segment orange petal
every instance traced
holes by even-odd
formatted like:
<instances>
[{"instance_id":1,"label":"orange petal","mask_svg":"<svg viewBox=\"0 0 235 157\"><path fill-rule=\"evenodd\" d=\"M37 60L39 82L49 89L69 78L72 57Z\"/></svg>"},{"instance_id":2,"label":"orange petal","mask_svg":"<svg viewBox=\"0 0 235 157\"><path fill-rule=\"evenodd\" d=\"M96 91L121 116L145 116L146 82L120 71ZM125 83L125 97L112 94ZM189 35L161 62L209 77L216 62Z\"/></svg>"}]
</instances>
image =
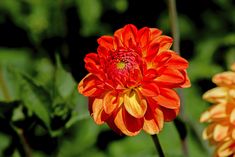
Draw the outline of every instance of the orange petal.
<instances>
[{"instance_id":1,"label":"orange petal","mask_svg":"<svg viewBox=\"0 0 235 157\"><path fill-rule=\"evenodd\" d=\"M151 44L148 49L147 52L146 56L143 56L147 58L145 59L148 61L150 61L155 58L156 55L157 57L158 51L160 46L159 43L153 43L155 44Z\"/></svg>"},{"instance_id":2,"label":"orange petal","mask_svg":"<svg viewBox=\"0 0 235 157\"><path fill-rule=\"evenodd\" d=\"M217 104L215 105L214 105L211 107L201 115L200 122L206 122L206 121L208 122L213 121L220 118L225 118L227 116L226 113L226 106L223 104Z\"/></svg>"},{"instance_id":3,"label":"orange petal","mask_svg":"<svg viewBox=\"0 0 235 157\"><path fill-rule=\"evenodd\" d=\"M217 124L214 129L213 136L214 140L216 141L220 141L224 139L226 136L227 138L228 132L229 127L227 126L222 125L218 124Z\"/></svg>"},{"instance_id":4,"label":"orange petal","mask_svg":"<svg viewBox=\"0 0 235 157\"><path fill-rule=\"evenodd\" d=\"M159 95L160 92L159 89L158 85L154 83L152 83L146 82L148 83L143 83L142 87L139 88L142 95L148 97L154 97L158 95Z\"/></svg>"},{"instance_id":5,"label":"orange petal","mask_svg":"<svg viewBox=\"0 0 235 157\"><path fill-rule=\"evenodd\" d=\"M140 118L144 116L145 113L147 108L147 104L146 100L142 99L141 98L139 94L137 94L139 93L138 92L134 91L134 90L124 94L124 104L125 108L129 114L136 118Z\"/></svg>"},{"instance_id":6,"label":"orange petal","mask_svg":"<svg viewBox=\"0 0 235 157\"><path fill-rule=\"evenodd\" d=\"M235 89L231 89L227 92L229 92L229 97L235 101Z\"/></svg>"},{"instance_id":7,"label":"orange petal","mask_svg":"<svg viewBox=\"0 0 235 157\"><path fill-rule=\"evenodd\" d=\"M162 33L162 31L156 28L150 28L151 36L151 40L153 40L160 36Z\"/></svg>"},{"instance_id":8,"label":"orange petal","mask_svg":"<svg viewBox=\"0 0 235 157\"><path fill-rule=\"evenodd\" d=\"M159 43L160 44L159 53L163 52L164 53L163 51L168 50L169 50L172 44L173 40L171 37L163 35L160 36L156 38L156 39L151 42L154 43Z\"/></svg>"},{"instance_id":9,"label":"orange petal","mask_svg":"<svg viewBox=\"0 0 235 157\"><path fill-rule=\"evenodd\" d=\"M84 60L85 62L85 68L91 73L92 73L96 74L100 72L100 68L101 68L99 64L100 64L99 62L98 55L95 53L91 53L87 54Z\"/></svg>"},{"instance_id":10,"label":"orange petal","mask_svg":"<svg viewBox=\"0 0 235 157\"><path fill-rule=\"evenodd\" d=\"M143 126L143 118L138 119L130 115L125 109L125 107L120 107L119 111L118 111L114 120L114 122L118 129L120 129L120 131L128 136L134 136L138 134L141 130Z\"/></svg>"},{"instance_id":11,"label":"orange petal","mask_svg":"<svg viewBox=\"0 0 235 157\"><path fill-rule=\"evenodd\" d=\"M121 135L123 134L121 130L118 128L114 122L115 117L113 116L116 114L114 114L110 116L106 121L109 127L118 134Z\"/></svg>"},{"instance_id":12,"label":"orange petal","mask_svg":"<svg viewBox=\"0 0 235 157\"><path fill-rule=\"evenodd\" d=\"M149 43L150 35L150 31L148 27L143 27L145 28L140 29L137 34L137 40L141 47L142 48L143 48Z\"/></svg>"},{"instance_id":13,"label":"orange petal","mask_svg":"<svg viewBox=\"0 0 235 157\"><path fill-rule=\"evenodd\" d=\"M218 87L214 88L210 90L203 94L203 99L204 99L210 102L215 103L223 103L227 101L226 99L227 95L227 88L221 87Z\"/></svg>"},{"instance_id":14,"label":"orange petal","mask_svg":"<svg viewBox=\"0 0 235 157\"><path fill-rule=\"evenodd\" d=\"M231 67L231 70L235 72L235 63L233 63Z\"/></svg>"},{"instance_id":15,"label":"orange petal","mask_svg":"<svg viewBox=\"0 0 235 157\"><path fill-rule=\"evenodd\" d=\"M230 114L230 121L234 126L235 124L235 107Z\"/></svg>"},{"instance_id":16,"label":"orange petal","mask_svg":"<svg viewBox=\"0 0 235 157\"><path fill-rule=\"evenodd\" d=\"M171 69L167 68L163 71L162 71L161 75L154 80L159 84L159 86L165 87L174 88L175 88L184 83L185 83L185 73L182 72L176 69Z\"/></svg>"},{"instance_id":17,"label":"orange petal","mask_svg":"<svg viewBox=\"0 0 235 157\"><path fill-rule=\"evenodd\" d=\"M167 66L178 69L184 69L188 68L188 61L183 58L174 52L172 51L168 51L166 52L171 52L171 57L169 61L167 62Z\"/></svg>"},{"instance_id":18,"label":"orange petal","mask_svg":"<svg viewBox=\"0 0 235 157\"><path fill-rule=\"evenodd\" d=\"M235 86L235 78L234 80L235 76L235 72L229 71L221 73L215 75L212 80L214 83L220 86Z\"/></svg>"},{"instance_id":19,"label":"orange petal","mask_svg":"<svg viewBox=\"0 0 235 157\"><path fill-rule=\"evenodd\" d=\"M220 146L219 144L217 151L216 151L219 157L227 157L231 155L235 152L235 142L232 140L228 140L230 141L226 141L226 142L221 144Z\"/></svg>"},{"instance_id":20,"label":"orange petal","mask_svg":"<svg viewBox=\"0 0 235 157\"><path fill-rule=\"evenodd\" d=\"M191 83L189 78L187 74L187 71L185 70L183 70L182 73L183 74L185 78L184 83L179 86L181 88L187 88L191 86Z\"/></svg>"},{"instance_id":21,"label":"orange petal","mask_svg":"<svg viewBox=\"0 0 235 157\"><path fill-rule=\"evenodd\" d=\"M104 92L104 90L100 88L97 87L102 87L104 86L103 81L102 83L100 79L99 81L99 78L94 75L90 73L84 77L80 82L78 86L78 91L85 96L96 96Z\"/></svg>"},{"instance_id":22,"label":"orange petal","mask_svg":"<svg viewBox=\"0 0 235 157\"><path fill-rule=\"evenodd\" d=\"M123 29L122 35L123 39L124 46L125 44L128 48L130 46L130 42L132 42L135 46L136 44L137 28L133 25L131 24L127 24L129 25L126 25Z\"/></svg>"},{"instance_id":23,"label":"orange petal","mask_svg":"<svg viewBox=\"0 0 235 157\"><path fill-rule=\"evenodd\" d=\"M176 117L179 113L179 108L175 109L170 109L163 107L161 107L161 111L162 111L164 116L164 120L165 122L169 122L175 119Z\"/></svg>"},{"instance_id":24,"label":"orange petal","mask_svg":"<svg viewBox=\"0 0 235 157\"><path fill-rule=\"evenodd\" d=\"M106 93L103 99L103 101L104 111L108 114L112 113L120 104L122 104L123 101L121 97L120 99L117 94L112 91L111 91L107 93Z\"/></svg>"},{"instance_id":25,"label":"orange petal","mask_svg":"<svg viewBox=\"0 0 235 157\"><path fill-rule=\"evenodd\" d=\"M163 127L164 120L162 111L158 108L152 109L149 107L146 112L144 119L144 123L143 130L152 135L154 134L158 134Z\"/></svg>"},{"instance_id":26,"label":"orange petal","mask_svg":"<svg viewBox=\"0 0 235 157\"><path fill-rule=\"evenodd\" d=\"M92 113L91 115L96 123L97 124L99 125L104 123L107 118L108 118L108 113L107 115L104 111L103 104L103 99L95 98L92 105Z\"/></svg>"},{"instance_id":27,"label":"orange petal","mask_svg":"<svg viewBox=\"0 0 235 157\"><path fill-rule=\"evenodd\" d=\"M154 100L158 102L158 104L166 108L171 109L178 109L180 106L180 99L178 95L174 90L166 88L160 88L160 95L156 97L153 98Z\"/></svg>"},{"instance_id":28,"label":"orange petal","mask_svg":"<svg viewBox=\"0 0 235 157\"><path fill-rule=\"evenodd\" d=\"M103 36L101 37L97 40L99 45L108 49L112 50L113 48L113 37L111 36Z\"/></svg>"},{"instance_id":29,"label":"orange petal","mask_svg":"<svg viewBox=\"0 0 235 157\"><path fill-rule=\"evenodd\" d=\"M208 139L212 138L214 129L216 125L214 124L210 124L208 127L203 130L203 134L202 135L203 139L207 140Z\"/></svg>"}]
</instances>

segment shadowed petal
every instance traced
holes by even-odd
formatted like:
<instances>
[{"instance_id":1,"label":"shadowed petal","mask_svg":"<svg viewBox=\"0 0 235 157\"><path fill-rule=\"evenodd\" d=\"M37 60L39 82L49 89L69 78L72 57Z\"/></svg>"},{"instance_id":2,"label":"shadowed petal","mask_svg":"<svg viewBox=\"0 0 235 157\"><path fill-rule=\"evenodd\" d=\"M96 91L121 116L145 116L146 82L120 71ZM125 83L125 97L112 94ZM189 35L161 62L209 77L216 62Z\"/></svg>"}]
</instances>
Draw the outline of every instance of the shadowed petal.
<instances>
[{"instance_id":1,"label":"shadowed petal","mask_svg":"<svg viewBox=\"0 0 235 157\"><path fill-rule=\"evenodd\" d=\"M178 115L180 110L178 109L180 108L174 109L170 109L163 107L161 107L161 111L162 111L164 116L164 120L165 122L169 122L175 119L177 115Z\"/></svg>"},{"instance_id":2,"label":"shadowed petal","mask_svg":"<svg viewBox=\"0 0 235 157\"><path fill-rule=\"evenodd\" d=\"M235 152L235 142L232 140L228 140L230 141L225 142L218 146L218 149L216 150L219 157L227 157L231 155Z\"/></svg>"},{"instance_id":3,"label":"shadowed petal","mask_svg":"<svg viewBox=\"0 0 235 157\"><path fill-rule=\"evenodd\" d=\"M144 119L144 123L143 130L152 135L155 134L159 133L159 132L163 127L164 119L162 111L158 108L157 107L154 109L152 110L149 106L148 108L145 115Z\"/></svg>"},{"instance_id":4,"label":"shadowed petal","mask_svg":"<svg viewBox=\"0 0 235 157\"><path fill-rule=\"evenodd\" d=\"M105 91L104 90L100 88L97 88L99 87L97 86L102 87L104 86L103 82L102 82L94 75L90 73L87 75L81 80L78 86L78 91L82 94L86 96L95 96L100 94Z\"/></svg>"},{"instance_id":5,"label":"shadowed petal","mask_svg":"<svg viewBox=\"0 0 235 157\"><path fill-rule=\"evenodd\" d=\"M115 109L123 103L122 97L119 97L115 92L111 91L107 93L106 93L103 99L103 101L104 111L108 114L112 113Z\"/></svg>"},{"instance_id":6,"label":"shadowed petal","mask_svg":"<svg viewBox=\"0 0 235 157\"><path fill-rule=\"evenodd\" d=\"M108 49L112 50L113 48L113 37L111 36L103 36L101 37L97 40L99 45L106 48L107 49Z\"/></svg>"},{"instance_id":7,"label":"shadowed petal","mask_svg":"<svg viewBox=\"0 0 235 157\"><path fill-rule=\"evenodd\" d=\"M100 72L101 67L100 66L98 55L95 53L91 53L87 54L84 60L85 62L85 67L90 73L99 74Z\"/></svg>"},{"instance_id":8,"label":"shadowed petal","mask_svg":"<svg viewBox=\"0 0 235 157\"><path fill-rule=\"evenodd\" d=\"M128 113L125 109L125 107L120 107L119 111L118 111L116 116L114 120L114 122L118 129L119 129L125 134L129 136L134 136L138 134L141 130L143 126L143 118L138 119L136 118L135 118Z\"/></svg>"},{"instance_id":9,"label":"shadowed petal","mask_svg":"<svg viewBox=\"0 0 235 157\"><path fill-rule=\"evenodd\" d=\"M91 115L96 123L96 124L100 124L99 125L104 123L109 116L104 112L103 103L103 99L97 98L95 98L92 104L92 113Z\"/></svg>"}]
</instances>

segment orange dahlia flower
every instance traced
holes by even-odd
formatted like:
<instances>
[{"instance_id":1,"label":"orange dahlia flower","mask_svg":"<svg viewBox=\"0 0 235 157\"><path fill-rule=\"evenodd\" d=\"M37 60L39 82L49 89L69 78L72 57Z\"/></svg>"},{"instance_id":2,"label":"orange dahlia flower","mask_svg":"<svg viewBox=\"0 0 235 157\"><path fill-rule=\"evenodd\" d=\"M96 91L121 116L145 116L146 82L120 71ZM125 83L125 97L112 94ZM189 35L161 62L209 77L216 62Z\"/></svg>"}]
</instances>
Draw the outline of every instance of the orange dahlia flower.
<instances>
[{"instance_id":1,"label":"orange dahlia flower","mask_svg":"<svg viewBox=\"0 0 235 157\"><path fill-rule=\"evenodd\" d=\"M210 143L216 146L215 156L222 157L231 156L235 156L235 67L233 63L232 68L233 71L229 71L218 74L213 77L213 81L218 87L212 89L206 92L203 96L204 99L215 104L202 114L200 121L202 122L206 122L210 123L208 127L203 131L203 138L208 139Z\"/></svg>"},{"instance_id":2,"label":"orange dahlia flower","mask_svg":"<svg viewBox=\"0 0 235 157\"><path fill-rule=\"evenodd\" d=\"M162 35L160 29L145 27L139 30L133 24L129 24L124 27L116 31L113 36L103 36L98 39L98 45L97 53L90 53L85 56L85 66L89 73L86 77L82 79L78 86L79 93L89 97L89 110L94 120L97 124L103 124L105 121L112 129L118 133L123 133L129 136L137 135L142 129L151 134L156 134L162 129L164 121L170 121L176 117L179 111L180 105L180 101L179 97L173 88L182 88L191 86L185 69L188 67L188 62L173 51L169 50L172 44L172 38Z\"/></svg>"}]
</instances>

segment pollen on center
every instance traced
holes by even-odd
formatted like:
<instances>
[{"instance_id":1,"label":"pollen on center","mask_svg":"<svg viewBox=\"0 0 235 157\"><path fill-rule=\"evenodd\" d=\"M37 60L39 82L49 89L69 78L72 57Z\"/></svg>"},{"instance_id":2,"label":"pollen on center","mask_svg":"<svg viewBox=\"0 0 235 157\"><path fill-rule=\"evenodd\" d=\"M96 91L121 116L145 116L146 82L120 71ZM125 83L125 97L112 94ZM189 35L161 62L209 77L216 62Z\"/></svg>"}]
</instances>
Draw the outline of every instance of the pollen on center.
<instances>
[{"instance_id":1,"label":"pollen on center","mask_svg":"<svg viewBox=\"0 0 235 157\"><path fill-rule=\"evenodd\" d=\"M118 69L122 69L125 68L126 64L125 62L121 61L116 64L116 65Z\"/></svg>"}]
</instances>

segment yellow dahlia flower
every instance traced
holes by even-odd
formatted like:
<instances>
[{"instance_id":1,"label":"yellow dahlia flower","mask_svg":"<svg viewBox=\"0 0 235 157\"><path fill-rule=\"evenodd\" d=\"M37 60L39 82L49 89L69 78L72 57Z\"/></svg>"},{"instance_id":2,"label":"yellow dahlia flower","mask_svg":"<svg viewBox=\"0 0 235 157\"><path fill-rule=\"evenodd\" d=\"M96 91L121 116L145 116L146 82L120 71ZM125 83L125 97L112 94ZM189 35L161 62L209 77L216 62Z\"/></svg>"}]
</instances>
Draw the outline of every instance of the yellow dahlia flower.
<instances>
[{"instance_id":1,"label":"yellow dahlia flower","mask_svg":"<svg viewBox=\"0 0 235 157\"><path fill-rule=\"evenodd\" d=\"M235 63L231 66L232 71L223 72L215 75L212 80L212 81L218 86L208 91L203 95L203 99L204 99L214 104L211 107L201 115L200 122L208 122L209 126L203 130L203 138L209 140L210 144L215 145L216 149L214 155L214 156L219 157L235 156Z\"/></svg>"}]
</instances>

